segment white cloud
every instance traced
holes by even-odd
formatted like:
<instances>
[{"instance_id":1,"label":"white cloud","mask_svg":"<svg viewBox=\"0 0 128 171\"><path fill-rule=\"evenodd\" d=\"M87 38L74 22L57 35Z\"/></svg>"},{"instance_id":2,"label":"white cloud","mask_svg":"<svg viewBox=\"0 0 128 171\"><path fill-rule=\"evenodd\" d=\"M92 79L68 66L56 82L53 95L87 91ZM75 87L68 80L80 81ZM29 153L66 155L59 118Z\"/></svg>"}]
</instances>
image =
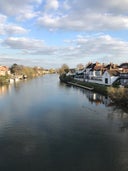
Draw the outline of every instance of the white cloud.
<instances>
[{"instance_id":1,"label":"white cloud","mask_svg":"<svg viewBox=\"0 0 128 171\"><path fill-rule=\"evenodd\" d=\"M7 16L3 15L0 15L0 35L7 35L5 34L9 35L20 34L25 34L29 31L24 28L20 26L14 24L8 23L7 22Z\"/></svg>"},{"instance_id":2,"label":"white cloud","mask_svg":"<svg viewBox=\"0 0 128 171\"><path fill-rule=\"evenodd\" d=\"M93 1L87 0L81 0L77 1L75 0L69 1L71 0L67 0L62 3L61 1L59 5L57 5L58 12L53 11L46 13L46 12L41 14L43 15L38 18L38 24L42 25L44 27L51 28L55 29L55 28L82 31L89 31L98 30L96 31L103 30L109 30L128 29L128 1L126 0L112 0L114 1L108 0L109 1L97 0ZM51 7L50 6L55 1L51 1L50 0L51 4L49 2L49 8Z\"/></svg>"},{"instance_id":3,"label":"white cloud","mask_svg":"<svg viewBox=\"0 0 128 171\"><path fill-rule=\"evenodd\" d=\"M46 10L52 10L50 9L57 10L59 6L59 4L58 0L46 0L46 7L45 5Z\"/></svg>"},{"instance_id":4,"label":"white cloud","mask_svg":"<svg viewBox=\"0 0 128 171\"><path fill-rule=\"evenodd\" d=\"M24 37L9 37L0 43L3 45L3 48L10 49L12 50L12 52L16 50L16 52L21 56L25 56L22 58L26 59L31 55L34 62L34 57L35 55L37 61L38 61L37 57L39 57L43 59L39 61L43 61L48 64L50 59L51 64L53 59L54 60L59 64L60 62L61 64L66 63L70 65L74 63L75 64L80 63L80 62L85 64L89 61L110 62L120 63L124 61L126 61L128 52L128 42L115 38L111 37L110 35L106 35L102 33L98 34L93 34L85 36L81 35L78 35L75 39L71 40L65 40L65 46L57 47L50 46L46 45L44 41L43 40L26 38ZM44 62L40 63L43 67L43 63ZM30 61L29 61L32 65L34 64ZM9 61L12 63L12 60ZM18 57L17 60L18 62Z\"/></svg>"},{"instance_id":5,"label":"white cloud","mask_svg":"<svg viewBox=\"0 0 128 171\"><path fill-rule=\"evenodd\" d=\"M12 4L10 1L11 0L1 0L0 3L0 12L8 16L15 16L16 18L21 20L22 18L22 20L25 19L30 19L36 16L37 16L37 14L34 10L34 8L41 4L42 2L42 0L19 0L21 1L17 0L13 0Z\"/></svg>"},{"instance_id":6,"label":"white cloud","mask_svg":"<svg viewBox=\"0 0 128 171\"><path fill-rule=\"evenodd\" d=\"M80 35L73 40L66 40L67 44L68 45L63 48L63 47L58 50L58 56L61 56L63 63L68 63L69 65L73 63L73 64L77 64L81 62L81 63L85 64L89 61L93 61L92 62L96 61L108 63L109 62L120 63L124 61L127 61L128 47L128 42L115 38L114 38L109 35L99 34L100 35L96 34L98 35L80 36Z\"/></svg>"},{"instance_id":7,"label":"white cloud","mask_svg":"<svg viewBox=\"0 0 128 171\"><path fill-rule=\"evenodd\" d=\"M39 25L45 26L49 28L59 28L60 26L59 22L60 18L58 17L54 18L56 17L53 17L50 15L45 14L43 17L38 18L38 21Z\"/></svg>"},{"instance_id":8,"label":"white cloud","mask_svg":"<svg viewBox=\"0 0 128 171\"><path fill-rule=\"evenodd\" d=\"M86 37L82 36L77 38L74 40L70 42L75 44L73 45L78 48L75 48L74 47L74 52L76 50L78 53L79 54L87 56L92 56L96 54L97 56L108 55L108 56L111 55L114 57L115 56L123 56L121 55L127 56L128 52L128 42L117 39L112 37L108 35L102 35L98 36Z\"/></svg>"},{"instance_id":9,"label":"white cloud","mask_svg":"<svg viewBox=\"0 0 128 171\"><path fill-rule=\"evenodd\" d=\"M20 11L19 15L16 16L16 19L19 21L23 21L31 19L38 16L38 12L34 12L32 8L28 8L20 10Z\"/></svg>"},{"instance_id":10,"label":"white cloud","mask_svg":"<svg viewBox=\"0 0 128 171\"><path fill-rule=\"evenodd\" d=\"M5 24L7 17L3 15L0 15L0 35L6 34L5 33L4 24Z\"/></svg>"},{"instance_id":11,"label":"white cloud","mask_svg":"<svg viewBox=\"0 0 128 171\"><path fill-rule=\"evenodd\" d=\"M47 64L51 61L56 57L56 61L66 63L66 61L73 62L79 62L79 60L87 61L91 55L92 60L96 58L98 60L109 59L113 59L123 57L127 60L128 48L128 42L123 40L123 39L127 40L124 35L128 29L128 0L78 0L21 0L13 0L13 3L11 5L10 0L0 0L0 34L1 36L0 45L2 41L3 48L1 53L7 50L7 52L14 54L18 52L22 56L28 57L29 55L34 58L37 54L39 58L42 57ZM96 33L96 35L92 34L85 36L79 35L73 40L66 40L64 46L61 44L64 38L71 37L76 34L87 33ZM51 44L58 44L58 47L55 47L48 45L47 46L43 40L44 39ZM120 37L123 36L122 40L109 36L109 32L111 36L112 35ZM56 32L48 32L47 29ZM105 31L107 35L101 33ZM21 33L23 37L18 37ZM115 33L118 29L118 35ZM111 31L115 31L112 34ZM38 26L36 25L38 22ZM38 39L40 36L40 40ZM30 30L26 29L29 28Z\"/></svg>"},{"instance_id":12,"label":"white cloud","mask_svg":"<svg viewBox=\"0 0 128 171\"><path fill-rule=\"evenodd\" d=\"M80 15L75 14L71 16L65 16L61 17L59 16L55 17L50 15L46 15L46 14L42 17L39 18L38 21L39 24L48 28L65 29L81 31L89 31L98 30L96 31L103 30L101 31L110 30L115 30L124 29L128 29L128 17L126 16L120 16L104 15L95 13L91 12L93 13L82 15L84 14L78 14Z\"/></svg>"},{"instance_id":13,"label":"white cloud","mask_svg":"<svg viewBox=\"0 0 128 171\"><path fill-rule=\"evenodd\" d=\"M6 33L10 35L17 34L26 34L28 31L25 29L19 26L14 25L10 24L10 25L5 26L5 31L8 32Z\"/></svg>"},{"instance_id":14,"label":"white cloud","mask_svg":"<svg viewBox=\"0 0 128 171\"><path fill-rule=\"evenodd\" d=\"M81 11L88 10L93 11L97 11L99 13L101 12L114 13L112 14L117 13L121 14L123 13L127 13L128 7L128 1L126 0L104 0L106 1L100 0L94 0L96 1L90 0L78 0L80 1L72 0L73 1L67 0L68 5L72 7L73 10L76 10L80 12Z\"/></svg>"},{"instance_id":15,"label":"white cloud","mask_svg":"<svg viewBox=\"0 0 128 171\"><path fill-rule=\"evenodd\" d=\"M29 50L33 50L42 48L44 46L44 42L40 40L32 39L21 37L22 38L18 37L10 37L6 39L3 41L3 44L9 47L9 48L16 49Z\"/></svg>"},{"instance_id":16,"label":"white cloud","mask_svg":"<svg viewBox=\"0 0 128 171\"><path fill-rule=\"evenodd\" d=\"M32 55L54 55L56 50L56 48L54 47L49 47L45 45L43 40L33 39L21 37L10 37L6 39L2 42L2 45L8 48L13 49L21 50L22 55L29 55L27 54Z\"/></svg>"},{"instance_id":17,"label":"white cloud","mask_svg":"<svg viewBox=\"0 0 128 171\"><path fill-rule=\"evenodd\" d=\"M49 46L45 45L44 41L36 39L33 39L13 37L8 38L2 42L3 46L13 49L21 50L22 54L41 55L49 55L47 56L55 55L58 57L66 58L66 59L70 57L70 58L74 59L73 58L77 59L78 57L82 58L92 56L97 56L97 58L103 56L109 56L118 57L122 56L126 57L128 53L128 43L127 41L123 41L112 37L108 35L101 35L97 36L95 35L93 36L92 34L92 37L86 36L79 36L75 39L66 41L67 43L68 41L67 46L63 47L57 47Z\"/></svg>"}]
</instances>

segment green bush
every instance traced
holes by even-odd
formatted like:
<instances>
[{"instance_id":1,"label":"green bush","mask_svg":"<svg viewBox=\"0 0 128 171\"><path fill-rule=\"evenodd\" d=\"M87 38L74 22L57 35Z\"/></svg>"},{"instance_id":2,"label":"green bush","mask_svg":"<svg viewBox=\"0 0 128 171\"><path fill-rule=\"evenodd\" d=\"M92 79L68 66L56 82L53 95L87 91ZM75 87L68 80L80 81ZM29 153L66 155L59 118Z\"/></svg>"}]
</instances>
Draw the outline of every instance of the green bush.
<instances>
[{"instance_id":1,"label":"green bush","mask_svg":"<svg viewBox=\"0 0 128 171\"><path fill-rule=\"evenodd\" d=\"M108 90L108 94L113 101L121 105L127 106L128 104L128 88L119 88L109 87Z\"/></svg>"},{"instance_id":2,"label":"green bush","mask_svg":"<svg viewBox=\"0 0 128 171\"><path fill-rule=\"evenodd\" d=\"M8 82L9 76L7 75L3 76L0 76L0 85L7 84L9 81Z\"/></svg>"}]
</instances>

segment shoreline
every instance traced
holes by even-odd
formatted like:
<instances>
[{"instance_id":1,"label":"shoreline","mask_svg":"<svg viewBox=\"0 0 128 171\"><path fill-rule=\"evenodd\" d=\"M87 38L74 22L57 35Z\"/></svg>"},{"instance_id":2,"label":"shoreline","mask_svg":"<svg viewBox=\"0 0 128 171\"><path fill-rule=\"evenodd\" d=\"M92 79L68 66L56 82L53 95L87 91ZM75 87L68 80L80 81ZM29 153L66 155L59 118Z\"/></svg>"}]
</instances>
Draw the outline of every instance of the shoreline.
<instances>
[{"instance_id":1,"label":"shoreline","mask_svg":"<svg viewBox=\"0 0 128 171\"><path fill-rule=\"evenodd\" d=\"M79 87L85 89L90 90L91 91L95 89L92 87L83 86L79 84L70 82L67 82L67 84Z\"/></svg>"},{"instance_id":2,"label":"shoreline","mask_svg":"<svg viewBox=\"0 0 128 171\"><path fill-rule=\"evenodd\" d=\"M92 83L81 81L75 80L72 78L70 78L66 76L67 77L61 77L60 75L60 81L65 83L71 85L86 89L90 90L103 95L106 96L110 97L113 102L114 103L119 106L122 107L127 107L128 105L128 88L116 88L111 86L107 86L94 83Z\"/></svg>"}]
</instances>

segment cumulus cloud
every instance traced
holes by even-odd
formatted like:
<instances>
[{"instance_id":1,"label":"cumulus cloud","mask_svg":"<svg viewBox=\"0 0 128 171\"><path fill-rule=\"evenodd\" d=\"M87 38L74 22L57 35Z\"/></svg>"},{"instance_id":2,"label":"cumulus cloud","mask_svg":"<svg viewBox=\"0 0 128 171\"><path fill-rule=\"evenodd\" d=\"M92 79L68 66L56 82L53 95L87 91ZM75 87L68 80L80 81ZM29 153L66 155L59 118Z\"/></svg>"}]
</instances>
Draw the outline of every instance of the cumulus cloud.
<instances>
[{"instance_id":1,"label":"cumulus cloud","mask_svg":"<svg viewBox=\"0 0 128 171\"><path fill-rule=\"evenodd\" d=\"M69 1L71 0L67 0L62 3L61 1L59 5L57 5L57 8L59 8L57 12L46 13L46 12L41 14L43 15L38 18L38 24L39 24L48 28L52 28L67 29L81 31L90 31L97 30L97 31L101 30L128 29L128 1L126 0L115 0L111 1L111 0L106 1L98 0L93 1L87 0L81 0L77 1L75 0ZM50 4L49 7L50 9Z\"/></svg>"},{"instance_id":2,"label":"cumulus cloud","mask_svg":"<svg viewBox=\"0 0 128 171\"><path fill-rule=\"evenodd\" d=\"M57 10L59 6L59 4L58 0L46 0L46 7L45 5L46 10L52 10L50 9Z\"/></svg>"},{"instance_id":3,"label":"cumulus cloud","mask_svg":"<svg viewBox=\"0 0 128 171\"><path fill-rule=\"evenodd\" d=\"M39 49L43 47L44 46L44 42L40 40L32 39L21 37L22 38L18 37L10 37L6 39L3 41L3 44L13 49L24 49L22 50L27 49L25 50Z\"/></svg>"},{"instance_id":4,"label":"cumulus cloud","mask_svg":"<svg viewBox=\"0 0 128 171\"><path fill-rule=\"evenodd\" d=\"M30 55L34 58L35 55L43 57L44 61L48 64L48 59L53 60L56 56L56 61L60 62L62 61L67 62L65 61L73 62L81 60L96 59L113 59L123 57L127 60L128 48L128 42L117 38L112 37L109 35L113 35L117 36L116 31L119 33L124 30L127 32L128 28L128 0L78 0L27 0L13 0L13 3L10 3L10 0L0 0L0 32L3 51L7 48L9 52L17 52L22 55L26 57ZM95 33L104 32L108 35L103 34L105 33L95 35L91 34L87 36L79 35L73 40L65 40L64 45L61 40L67 36L71 37L76 34L85 33ZM55 40L56 47L50 46ZM49 45L46 45L43 39L46 39L46 42L49 42ZM46 29L50 30L55 31L53 34ZM19 37L17 36L23 34L24 37ZM121 34L118 34L118 37L121 37ZM26 38L25 35L26 33L28 33ZM115 31L112 34L111 31ZM68 32L68 35L64 34ZM63 44L58 44L61 42ZM40 36L40 40L38 39ZM30 30L26 29L29 28Z\"/></svg>"},{"instance_id":5,"label":"cumulus cloud","mask_svg":"<svg viewBox=\"0 0 128 171\"><path fill-rule=\"evenodd\" d=\"M7 17L4 15L0 15L0 35L6 34L5 33L4 24L5 24Z\"/></svg>"},{"instance_id":6,"label":"cumulus cloud","mask_svg":"<svg viewBox=\"0 0 128 171\"><path fill-rule=\"evenodd\" d=\"M34 6L35 8L37 4L38 5L40 5L42 2L42 0L23 0L21 1L17 0L13 0L12 4L10 1L11 0L3 0L1 1L0 2L0 9L1 13L3 13L5 15L10 16L14 16L18 19L20 20L33 18L33 17L37 16L37 14L34 9ZM36 3L36 5L34 4Z\"/></svg>"},{"instance_id":7,"label":"cumulus cloud","mask_svg":"<svg viewBox=\"0 0 128 171\"><path fill-rule=\"evenodd\" d=\"M66 0L66 1L70 7L72 7L73 10L76 10L80 12L80 11L84 11L85 9L85 11L89 10L91 11L95 11L99 13L103 13L106 12L104 13L122 14L127 13L128 7L128 1L126 0L109 0L105 1L101 0L97 0L93 1L94 0L81 0L77 1L75 0L69 1L71 0Z\"/></svg>"},{"instance_id":8,"label":"cumulus cloud","mask_svg":"<svg viewBox=\"0 0 128 171\"><path fill-rule=\"evenodd\" d=\"M54 66L65 63L69 64L73 64L75 65L81 62L85 64L89 61L110 62L112 62L119 63L125 59L127 59L128 49L128 42L115 38L111 37L110 35L106 35L102 33L99 34L83 36L85 35L79 35L75 38L72 40L65 40L65 46L59 47L47 46L44 41L36 39L33 39L21 37L20 38L16 37L10 37L6 39L2 42L3 47L11 49L12 51L15 50L18 52L18 58L16 57L15 61L22 59L22 58L19 59L19 56L24 56L23 59L26 59L19 62L24 62L31 54L33 61L33 62L29 61L31 66L35 60L36 62L40 60L39 64L43 66L43 62L45 61L44 65L49 63L51 65L53 64ZM0 58L4 61L8 58ZM12 61L10 58L10 62ZM55 63L53 62L56 61Z\"/></svg>"},{"instance_id":9,"label":"cumulus cloud","mask_svg":"<svg viewBox=\"0 0 128 171\"><path fill-rule=\"evenodd\" d=\"M7 34L11 35L16 34L26 34L28 31L25 29L19 26L10 24L11 25L6 25L5 28L5 32L6 30Z\"/></svg>"},{"instance_id":10,"label":"cumulus cloud","mask_svg":"<svg viewBox=\"0 0 128 171\"><path fill-rule=\"evenodd\" d=\"M7 47L11 49L17 49L22 51L21 53L25 55L25 54L36 55L52 55L50 54L54 55L56 50L56 48L54 47L50 47L46 46L43 40L33 39L22 37L10 37L6 39L2 42L2 45Z\"/></svg>"},{"instance_id":11,"label":"cumulus cloud","mask_svg":"<svg viewBox=\"0 0 128 171\"><path fill-rule=\"evenodd\" d=\"M49 46L45 45L44 41L36 39L30 39L22 37L23 38L14 37L10 37L5 40L2 42L3 46L5 46L12 49L17 49L22 50L22 53L37 55L48 55L65 56L75 58L73 57L78 58L78 56L82 57L95 56L110 55L114 57L119 56L127 56L128 52L128 43L127 41L123 41L115 38L113 38L109 35L105 35L100 34L102 35L90 36L81 36L79 35L76 39L72 40L66 40L67 46L63 47L57 47Z\"/></svg>"},{"instance_id":12,"label":"cumulus cloud","mask_svg":"<svg viewBox=\"0 0 128 171\"><path fill-rule=\"evenodd\" d=\"M105 1L101 0L78 0L80 1L72 0L62 0L64 1L56 0L24 0L20 1L14 0L12 4L10 4L10 0L3 0L5 1L0 1L0 12L8 16L15 16L17 20L22 21L23 21L34 18L34 17L38 18L37 22L40 26L45 27L52 29L65 29L81 31L89 31L98 30L96 31L103 30L112 30L117 29L115 30L122 29L128 29L128 1L126 0L109 0Z\"/></svg>"},{"instance_id":13,"label":"cumulus cloud","mask_svg":"<svg viewBox=\"0 0 128 171\"><path fill-rule=\"evenodd\" d=\"M86 56L94 56L96 54L97 56L108 55L108 56L111 55L114 57L119 56L127 56L128 52L128 43L127 41L123 41L112 37L109 35L101 35L97 36L88 37L84 36L79 36L75 39L70 41L67 41L72 44L75 48L73 50L75 54L75 51L79 54Z\"/></svg>"},{"instance_id":14,"label":"cumulus cloud","mask_svg":"<svg viewBox=\"0 0 128 171\"><path fill-rule=\"evenodd\" d=\"M28 33L28 30L22 27L15 24L7 23L7 16L3 15L0 15L0 35L5 35L5 34L9 35L20 34L24 34Z\"/></svg>"},{"instance_id":15,"label":"cumulus cloud","mask_svg":"<svg viewBox=\"0 0 128 171\"><path fill-rule=\"evenodd\" d=\"M109 15L103 14L105 15L94 13L93 12L89 14L88 13L84 15L82 14L77 15L76 13L71 16L66 15L64 16L59 17L61 16L54 17L50 15L46 15L46 13L44 16L39 18L38 21L39 24L48 28L65 29L80 31L89 31L98 30L96 31L103 30L101 31L110 30L115 30L124 29L128 29L128 17L126 16L115 16Z\"/></svg>"}]
</instances>

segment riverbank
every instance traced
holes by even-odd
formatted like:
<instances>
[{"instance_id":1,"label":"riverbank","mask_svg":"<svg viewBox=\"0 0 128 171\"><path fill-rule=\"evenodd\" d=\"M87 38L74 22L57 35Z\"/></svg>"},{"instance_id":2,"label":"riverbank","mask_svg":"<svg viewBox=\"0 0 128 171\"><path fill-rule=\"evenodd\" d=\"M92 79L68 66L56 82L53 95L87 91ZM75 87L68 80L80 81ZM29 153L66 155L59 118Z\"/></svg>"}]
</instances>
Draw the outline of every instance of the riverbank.
<instances>
[{"instance_id":1,"label":"riverbank","mask_svg":"<svg viewBox=\"0 0 128 171\"><path fill-rule=\"evenodd\" d=\"M62 75L58 78L60 78L60 81L65 82L67 84L69 83L75 86L87 89L101 94L107 96L109 96L115 104L118 104L118 106L126 106L124 107L128 106L128 88L117 88L110 86L102 85L94 83L87 82L76 80L69 76L63 75Z\"/></svg>"},{"instance_id":2,"label":"riverbank","mask_svg":"<svg viewBox=\"0 0 128 171\"><path fill-rule=\"evenodd\" d=\"M109 87L107 90L109 96L114 102L120 106L123 106L128 107L128 88L119 88Z\"/></svg>"},{"instance_id":3,"label":"riverbank","mask_svg":"<svg viewBox=\"0 0 128 171\"><path fill-rule=\"evenodd\" d=\"M72 85L75 86L86 89L91 91L95 88L92 87L89 87L78 84L77 83L67 82L68 85Z\"/></svg>"},{"instance_id":4,"label":"riverbank","mask_svg":"<svg viewBox=\"0 0 128 171\"><path fill-rule=\"evenodd\" d=\"M107 95L107 86L102 85L94 83L86 82L78 80L73 79L71 76L62 75L59 77L61 82L65 82L66 84L70 82L70 84L73 84L82 88L83 88L93 91L97 92L104 95Z\"/></svg>"}]
</instances>

